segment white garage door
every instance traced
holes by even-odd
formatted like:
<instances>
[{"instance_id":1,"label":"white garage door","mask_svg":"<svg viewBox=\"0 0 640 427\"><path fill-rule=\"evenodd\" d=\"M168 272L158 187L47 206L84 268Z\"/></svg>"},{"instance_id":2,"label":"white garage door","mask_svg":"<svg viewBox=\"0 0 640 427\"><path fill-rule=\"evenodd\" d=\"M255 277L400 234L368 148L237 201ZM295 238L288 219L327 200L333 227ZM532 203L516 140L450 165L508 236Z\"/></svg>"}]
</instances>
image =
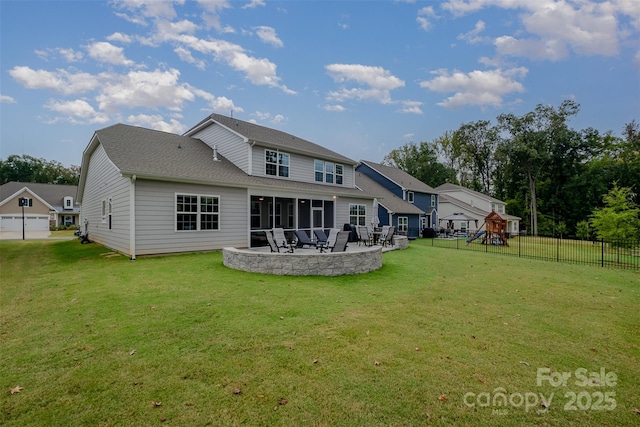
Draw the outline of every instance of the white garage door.
<instances>
[{"instance_id":1,"label":"white garage door","mask_svg":"<svg viewBox=\"0 0 640 427\"><path fill-rule=\"evenodd\" d=\"M25 231L49 231L49 215L25 215L24 219L25 225ZM7 214L0 216L0 231L22 231L22 215L5 215Z\"/></svg>"}]
</instances>

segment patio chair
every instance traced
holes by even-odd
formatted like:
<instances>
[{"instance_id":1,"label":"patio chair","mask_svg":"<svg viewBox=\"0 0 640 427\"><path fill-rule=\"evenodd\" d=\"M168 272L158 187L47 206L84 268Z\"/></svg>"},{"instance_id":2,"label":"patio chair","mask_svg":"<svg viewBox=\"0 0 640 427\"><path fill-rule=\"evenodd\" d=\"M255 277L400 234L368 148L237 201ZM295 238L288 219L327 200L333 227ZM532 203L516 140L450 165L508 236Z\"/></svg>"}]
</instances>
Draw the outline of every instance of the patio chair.
<instances>
[{"instance_id":1,"label":"patio chair","mask_svg":"<svg viewBox=\"0 0 640 427\"><path fill-rule=\"evenodd\" d=\"M357 230L358 230L359 239L358 240L358 244L363 243L367 246L371 245L372 241L372 237L369 232L368 228L364 226L359 226Z\"/></svg>"},{"instance_id":2,"label":"patio chair","mask_svg":"<svg viewBox=\"0 0 640 427\"><path fill-rule=\"evenodd\" d=\"M301 230L295 230L295 234L297 238L297 245L298 247L302 247L306 245L315 247L317 246L317 242L311 240L305 231Z\"/></svg>"},{"instance_id":3,"label":"patio chair","mask_svg":"<svg viewBox=\"0 0 640 427\"><path fill-rule=\"evenodd\" d=\"M314 230L313 230L316 237L317 242L322 244L326 244L328 238L323 229L316 229Z\"/></svg>"},{"instance_id":4,"label":"patio chair","mask_svg":"<svg viewBox=\"0 0 640 427\"><path fill-rule=\"evenodd\" d=\"M393 246L393 238L395 231L395 226L389 226L385 235L383 229L383 233L381 236L382 242L380 243L384 246L390 245Z\"/></svg>"},{"instance_id":5,"label":"patio chair","mask_svg":"<svg viewBox=\"0 0 640 427\"><path fill-rule=\"evenodd\" d=\"M280 252L279 248L275 242L272 232L267 230L268 231L265 231L266 238L271 250L271 252Z\"/></svg>"},{"instance_id":6,"label":"patio chair","mask_svg":"<svg viewBox=\"0 0 640 427\"><path fill-rule=\"evenodd\" d=\"M338 229L330 229L329 234L326 240L327 241L322 242L318 240L317 244L317 248L322 252L323 252L327 249L331 249L335 246L336 238L337 240L337 235L340 230ZM321 237L318 235L316 235L318 239ZM346 231L349 235L350 235L350 232Z\"/></svg>"},{"instance_id":7,"label":"patio chair","mask_svg":"<svg viewBox=\"0 0 640 427\"><path fill-rule=\"evenodd\" d=\"M336 236L336 240L335 243L331 249L331 252L345 252L346 248L348 244L349 234L351 234L347 231L339 231Z\"/></svg>"},{"instance_id":8,"label":"patio chair","mask_svg":"<svg viewBox=\"0 0 640 427\"><path fill-rule=\"evenodd\" d=\"M280 248L288 248L288 244L289 242L284 232L283 228L273 228L273 237L275 242L279 249Z\"/></svg>"}]
</instances>

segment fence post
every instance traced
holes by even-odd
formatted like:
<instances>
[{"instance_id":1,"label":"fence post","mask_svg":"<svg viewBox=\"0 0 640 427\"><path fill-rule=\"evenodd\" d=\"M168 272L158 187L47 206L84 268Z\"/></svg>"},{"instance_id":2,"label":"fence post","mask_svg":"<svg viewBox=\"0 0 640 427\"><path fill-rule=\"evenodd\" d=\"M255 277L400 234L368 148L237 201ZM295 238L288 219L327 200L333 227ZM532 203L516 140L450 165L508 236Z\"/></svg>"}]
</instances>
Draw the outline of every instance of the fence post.
<instances>
[{"instance_id":1,"label":"fence post","mask_svg":"<svg viewBox=\"0 0 640 427\"><path fill-rule=\"evenodd\" d=\"M601 241L601 267L604 267L604 238L602 238Z\"/></svg>"}]
</instances>

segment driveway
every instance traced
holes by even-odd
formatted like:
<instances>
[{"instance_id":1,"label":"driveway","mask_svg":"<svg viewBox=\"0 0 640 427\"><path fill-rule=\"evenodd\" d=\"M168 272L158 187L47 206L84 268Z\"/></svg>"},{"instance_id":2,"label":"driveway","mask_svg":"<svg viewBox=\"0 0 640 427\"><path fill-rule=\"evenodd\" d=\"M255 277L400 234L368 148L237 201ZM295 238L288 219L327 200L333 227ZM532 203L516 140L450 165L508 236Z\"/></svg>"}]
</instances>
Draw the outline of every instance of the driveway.
<instances>
[{"instance_id":1,"label":"driveway","mask_svg":"<svg viewBox=\"0 0 640 427\"><path fill-rule=\"evenodd\" d=\"M22 240L23 236L22 231L0 231L0 240ZM48 239L50 235L50 231L26 231L24 237L29 240L42 239Z\"/></svg>"}]
</instances>

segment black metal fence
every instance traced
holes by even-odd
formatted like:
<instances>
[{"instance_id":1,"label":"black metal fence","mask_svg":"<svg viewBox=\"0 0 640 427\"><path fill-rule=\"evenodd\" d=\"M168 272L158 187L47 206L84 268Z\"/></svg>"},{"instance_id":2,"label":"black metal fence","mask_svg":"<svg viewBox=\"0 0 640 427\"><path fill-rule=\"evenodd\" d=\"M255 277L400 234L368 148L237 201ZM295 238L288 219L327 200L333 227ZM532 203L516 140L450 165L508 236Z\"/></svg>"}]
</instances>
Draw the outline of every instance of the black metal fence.
<instances>
[{"instance_id":1,"label":"black metal fence","mask_svg":"<svg viewBox=\"0 0 640 427\"><path fill-rule=\"evenodd\" d=\"M480 239L469 242L467 236L455 236L446 238L437 237L429 239L432 246L437 247L476 251L525 258L577 264L585 264L606 267L640 270L640 240L617 240L613 239L581 240L575 239L532 236L517 236L509 238L504 242L488 240L484 242Z\"/></svg>"}]
</instances>

